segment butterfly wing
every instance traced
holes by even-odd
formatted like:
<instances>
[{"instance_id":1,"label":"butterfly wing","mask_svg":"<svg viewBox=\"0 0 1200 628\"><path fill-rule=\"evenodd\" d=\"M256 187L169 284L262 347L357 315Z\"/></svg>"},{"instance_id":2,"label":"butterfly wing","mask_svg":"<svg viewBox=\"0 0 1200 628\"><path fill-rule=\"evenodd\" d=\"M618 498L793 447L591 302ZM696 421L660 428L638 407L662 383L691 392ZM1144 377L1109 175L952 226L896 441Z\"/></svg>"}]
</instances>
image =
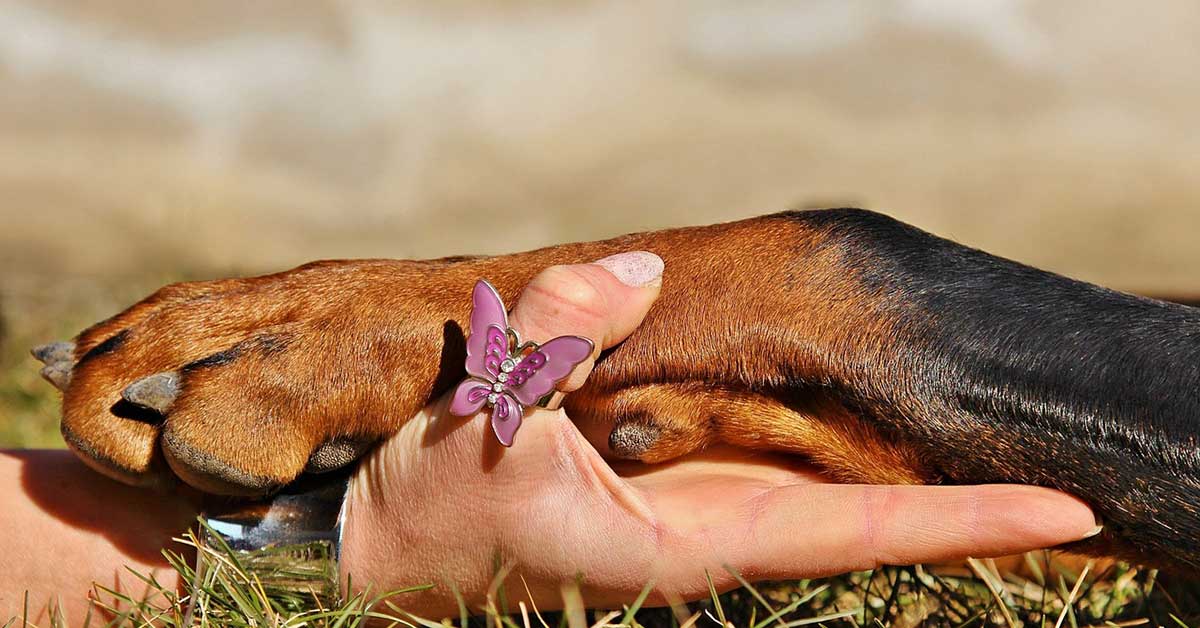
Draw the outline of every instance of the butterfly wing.
<instances>
[{"instance_id":1,"label":"butterfly wing","mask_svg":"<svg viewBox=\"0 0 1200 628\"><path fill-rule=\"evenodd\" d=\"M545 342L536 350L525 356L510 374L506 387L516 400L527 406L533 405L544 396L552 391L557 383L568 377L572 370L592 354L594 345L591 340L578 336L561 336Z\"/></svg>"},{"instance_id":2,"label":"butterfly wing","mask_svg":"<svg viewBox=\"0 0 1200 628\"><path fill-rule=\"evenodd\" d=\"M466 371L472 376L492 381L499 372L499 365L508 356L507 315L500 296L492 285L484 280L479 280L474 287L472 298L473 306L470 321L470 333L467 339Z\"/></svg>"},{"instance_id":3,"label":"butterfly wing","mask_svg":"<svg viewBox=\"0 0 1200 628\"><path fill-rule=\"evenodd\" d=\"M492 410L491 419L493 430L500 443L508 448L512 445L515 434L521 425L523 417L522 406L511 396L507 393L501 393L497 398Z\"/></svg>"},{"instance_id":4,"label":"butterfly wing","mask_svg":"<svg viewBox=\"0 0 1200 628\"><path fill-rule=\"evenodd\" d=\"M478 412L486 402L488 394L492 391L491 384L484 380L475 378L468 378L459 384L452 396L449 411L456 416L471 416Z\"/></svg>"}]
</instances>

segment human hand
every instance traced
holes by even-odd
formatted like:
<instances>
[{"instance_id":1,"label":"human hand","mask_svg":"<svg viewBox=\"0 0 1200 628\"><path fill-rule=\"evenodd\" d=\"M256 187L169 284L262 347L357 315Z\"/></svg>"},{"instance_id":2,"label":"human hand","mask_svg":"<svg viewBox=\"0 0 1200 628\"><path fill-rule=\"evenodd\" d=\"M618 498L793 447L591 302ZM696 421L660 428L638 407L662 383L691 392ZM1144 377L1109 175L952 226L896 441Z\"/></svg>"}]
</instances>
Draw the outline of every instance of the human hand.
<instances>
[{"instance_id":1,"label":"human hand","mask_svg":"<svg viewBox=\"0 0 1200 628\"><path fill-rule=\"evenodd\" d=\"M1056 491L1028 486L871 486L830 484L796 459L718 447L657 467L625 462L611 467L562 411L530 410L512 448L498 445L485 414L466 419L450 415L446 397L429 405L360 465L350 498L342 567L357 586L369 586L377 592L431 581L436 588L396 600L405 609L432 616L452 613L456 604L450 585L458 588L471 606L481 607L498 558L524 579L540 609L561 605L560 584L578 579L586 602L600 606L629 602L649 581L656 583L652 603L707 595L706 570L720 590L737 586L725 566L751 580L814 577L877 566L1007 554L1075 541L1096 532L1095 516L1081 501ZM597 351L614 346L635 329L659 293L660 279L646 274L648 257L626 256L623 263L606 262L616 274L596 264L551 267L534 278L515 305L509 323L535 342L570 333L594 339ZM559 388L568 392L581 386L593 362L583 363Z\"/></svg>"}]
</instances>

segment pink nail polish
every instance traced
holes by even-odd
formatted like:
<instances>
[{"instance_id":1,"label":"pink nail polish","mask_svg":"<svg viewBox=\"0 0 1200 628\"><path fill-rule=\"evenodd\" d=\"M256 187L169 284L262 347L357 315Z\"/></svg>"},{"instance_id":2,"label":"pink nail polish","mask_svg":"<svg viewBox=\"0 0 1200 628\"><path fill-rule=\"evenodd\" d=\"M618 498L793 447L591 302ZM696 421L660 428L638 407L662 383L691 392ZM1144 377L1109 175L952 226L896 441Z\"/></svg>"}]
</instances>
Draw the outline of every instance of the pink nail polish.
<instances>
[{"instance_id":1,"label":"pink nail polish","mask_svg":"<svg viewBox=\"0 0 1200 628\"><path fill-rule=\"evenodd\" d=\"M664 262L660 257L653 253L645 251L634 251L613 255L593 262L606 269L624 284L633 287L642 287L650 285L661 280L664 267Z\"/></svg>"}]
</instances>

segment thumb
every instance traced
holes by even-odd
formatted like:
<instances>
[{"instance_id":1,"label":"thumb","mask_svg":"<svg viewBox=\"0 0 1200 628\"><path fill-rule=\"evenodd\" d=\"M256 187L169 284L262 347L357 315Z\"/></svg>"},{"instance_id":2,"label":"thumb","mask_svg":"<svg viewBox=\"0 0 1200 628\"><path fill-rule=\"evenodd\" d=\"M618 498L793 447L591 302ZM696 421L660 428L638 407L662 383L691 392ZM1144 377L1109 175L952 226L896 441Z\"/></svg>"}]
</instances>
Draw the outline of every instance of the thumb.
<instances>
[{"instance_id":1,"label":"thumb","mask_svg":"<svg viewBox=\"0 0 1200 628\"><path fill-rule=\"evenodd\" d=\"M583 384L601 350L614 346L630 335L642 321L660 293L664 263L657 255L643 250L614 255L588 264L554 266L544 270L532 279L522 292L509 318L510 325L521 333L522 337L540 343L561 335L575 335L590 338L595 346L593 355L576 369L568 379L559 384L559 389L569 392L578 388Z\"/></svg>"}]
</instances>

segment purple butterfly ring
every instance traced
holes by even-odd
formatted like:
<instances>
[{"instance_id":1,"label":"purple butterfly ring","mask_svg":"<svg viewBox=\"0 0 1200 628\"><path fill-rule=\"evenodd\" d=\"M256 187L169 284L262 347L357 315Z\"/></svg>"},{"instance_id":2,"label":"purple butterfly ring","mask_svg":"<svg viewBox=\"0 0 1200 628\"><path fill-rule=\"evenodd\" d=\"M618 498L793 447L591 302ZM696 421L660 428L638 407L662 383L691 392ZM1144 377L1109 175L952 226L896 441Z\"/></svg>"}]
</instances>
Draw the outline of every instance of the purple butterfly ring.
<instances>
[{"instance_id":1,"label":"purple butterfly ring","mask_svg":"<svg viewBox=\"0 0 1200 628\"><path fill-rule=\"evenodd\" d=\"M473 306L467 343L466 371L468 375L454 391L449 408L451 413L458 416L473 416L486 405L491 408L491 422L494 433L502 445L510 447L523 419L524 409L534 406L552 407L563 395L554 389L557 384L568 377L574 369L592 355L594 344L590 339L578 336L560 336L540 344L529 341L522 343L519 333L508 325L507 313L497 290L487 281L479 280L472 291Z\"/></svg>"}]
</instances>

